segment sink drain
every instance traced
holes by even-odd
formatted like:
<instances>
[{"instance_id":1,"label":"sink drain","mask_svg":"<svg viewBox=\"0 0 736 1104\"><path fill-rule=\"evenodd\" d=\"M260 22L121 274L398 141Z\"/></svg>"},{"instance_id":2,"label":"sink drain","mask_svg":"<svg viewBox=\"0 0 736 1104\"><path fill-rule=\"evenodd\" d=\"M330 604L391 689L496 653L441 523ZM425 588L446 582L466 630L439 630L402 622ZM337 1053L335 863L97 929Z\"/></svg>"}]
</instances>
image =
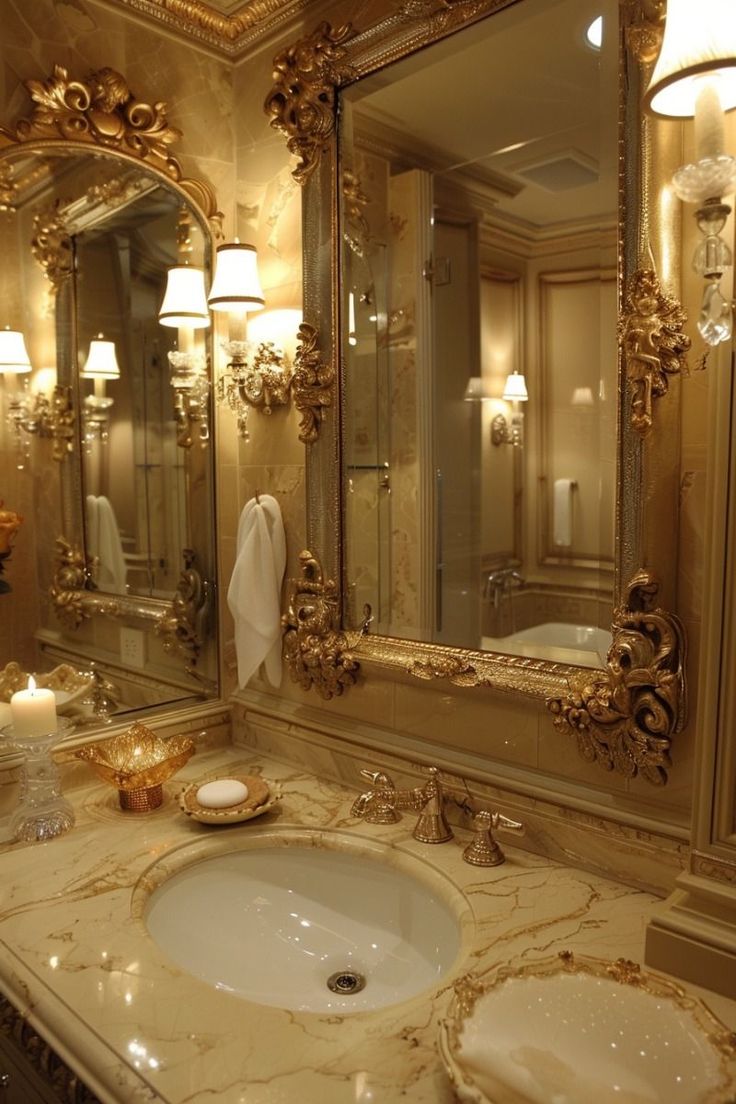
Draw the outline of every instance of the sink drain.
<instances>
[{"instance_id":1,"label":"sink drain","mask_svg":"<svg viewBox=\"0 0 736 1104\"><path fill-rule=\"evenodd\" d=\"M332 992L344 995L356 993L360 991L365 987L366 981L365 977L356 971L346 970L334 972L327 980L327 986Z\"/></svg>"}]
</instances>

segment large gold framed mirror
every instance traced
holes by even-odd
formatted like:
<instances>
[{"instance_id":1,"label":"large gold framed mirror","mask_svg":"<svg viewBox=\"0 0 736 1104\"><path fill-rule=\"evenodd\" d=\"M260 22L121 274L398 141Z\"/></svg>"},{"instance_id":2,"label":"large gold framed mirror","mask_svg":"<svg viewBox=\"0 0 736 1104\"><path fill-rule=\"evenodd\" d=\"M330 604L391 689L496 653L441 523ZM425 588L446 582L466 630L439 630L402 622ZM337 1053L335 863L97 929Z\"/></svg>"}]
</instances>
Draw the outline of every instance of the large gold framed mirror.
<instances>
[{"instance_id":1,"label":"large gold framed mirror","mask_svg":"<svg viewBox=\"0 0 736 1104\"><path fill-rule=\"evenodd\" d=\"M658 535L677 509L678 376L688 344L676 299L677 263L660 232L672 136L642 116L639 89L656 52L661 12L634 2L489 2L419 5L364 32L324 25L277 58L266 109L300 161L293 173L303 185L305 319L316 329L322 361L335 369L335 411L308 452L308 541L303 577L292 582L286 646L298 679L330 698L344 683L323 676L330 657L369 677L373 663L415 676L541 697L587 759L656 784L666 783L672 738L685 723L684 636L674 615L673 565ZM318 596L328 628L322 652L312 618Z\"/></svg>"},{"instance_id":2,"label":"large gold framed mirror","mask_svg":"<svg viewBox=\"0 0 736 1104\"><path fill-rule=\"evenodd\" d=\"M47 80L26 82L32 101L30 113L0 134L3 325L24 335L30 372L4 376L7 421L4 448L17 467L16 483L27 504L10 563L24 556L30 569L9 573L13 590L3 595L10 628L0 652L0 669L43 672L60 664L96 671L97 689L74 719L91 724L131 710L152 710L218 695L218 673L215 592L214 456L209 427L209 346L206 331L162 326L158 317L170 268L183 264L207 271L222 219L212 189L203 181L186 178L170 146L182 136L167 120L165 104L140 102L119 73L107 68L78 79L58 66ZM187 374L176 357L194 368Z\"/></svg>"}]
</instances>

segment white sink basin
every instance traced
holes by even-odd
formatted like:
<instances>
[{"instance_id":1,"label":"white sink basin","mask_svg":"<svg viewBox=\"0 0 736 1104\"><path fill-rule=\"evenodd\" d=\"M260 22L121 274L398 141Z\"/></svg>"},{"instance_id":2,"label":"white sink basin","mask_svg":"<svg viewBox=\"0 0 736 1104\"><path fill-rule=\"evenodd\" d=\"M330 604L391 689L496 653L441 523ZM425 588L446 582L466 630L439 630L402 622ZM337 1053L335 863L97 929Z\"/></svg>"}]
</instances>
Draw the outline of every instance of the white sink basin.
<instances>
[{"instance_id":1,"label":"white sink basin","mask_svg":"<svg viewBox=\"0 0 736 1104\"><path fill-rule=\"evenodd\" d=\"M180 967L220 989L259 1003L301 1011L343 1013L369 1010L399 1002L437 985L459 957L462 923L470 923L470 911L461 893L424 863L384 845L361 841L342 833L308 833L283 829L277 834L249 840L244 848L200 858L166 879L149 897L143 919L152 938ZM354 973L366 980L363 989L349 992ZM330 991L328 978L339 975L338 992Z\"/></svg>"}]
</instances>

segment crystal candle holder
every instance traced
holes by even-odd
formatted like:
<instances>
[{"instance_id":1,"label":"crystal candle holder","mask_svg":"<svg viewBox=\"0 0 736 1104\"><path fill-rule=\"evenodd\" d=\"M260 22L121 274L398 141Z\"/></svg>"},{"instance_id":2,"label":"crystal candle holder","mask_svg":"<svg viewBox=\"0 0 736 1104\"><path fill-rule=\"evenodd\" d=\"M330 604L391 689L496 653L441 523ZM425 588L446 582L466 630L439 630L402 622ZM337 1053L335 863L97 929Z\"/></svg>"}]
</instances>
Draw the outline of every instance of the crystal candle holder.
<instances>
[{"instance_id":1,"label":"crystal candle holder","mask_svg":"<svg viewBox=\"0 0 736 1104\"><path fill-rule=\"evenodd\" d=\"M40 842L51 839L68 831L76 823L72 805L62 796L60 772L51 754L53 748L74 730L74 724L64 718L59 718L57 731L40 737L22 738L15 737L13 725L6 726L2 732L12 746L22 752L24 758L21 773L20 801L10 820L10 830L13 840L25 842Z\"/></svg>"}]
</instances>

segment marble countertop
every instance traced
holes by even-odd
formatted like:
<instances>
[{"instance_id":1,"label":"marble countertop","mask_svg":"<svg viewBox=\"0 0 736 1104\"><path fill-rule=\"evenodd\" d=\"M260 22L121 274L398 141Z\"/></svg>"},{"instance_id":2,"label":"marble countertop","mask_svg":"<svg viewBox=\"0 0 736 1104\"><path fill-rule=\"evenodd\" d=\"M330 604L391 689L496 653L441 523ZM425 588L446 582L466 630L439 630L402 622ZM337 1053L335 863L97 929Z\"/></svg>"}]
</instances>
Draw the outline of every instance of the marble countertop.
<instances>
[{"instance_id":1,"label":"marble countertop","mask_svg":"<svg viewBox=\"0 0 736 1104\"><path fill-rule=\"evenodd\" d=\"M167 1104L311 1104L393 1104L448 1104L455 1099L436 1050L437 1026L452 996L452 981L469 971L482 975L509 961L530 961L566 949L607 958L622 956L642 962L646 921L657 899L646 893L548 860L503 843L508 862L496 868L475 869L460 859L467 832L442 845L420 844L411 837L413 814L405 814L397 825L372 826L348 817L354 793L339 785L317 780L300 770L234 746L197 754L169 785L162 808L142 816L119 811L115 790L95 783L69 792L78 820L69 834L42 845L8 845L3 848L0 923L0 988L105 1104L157 1101ZM457 965L438 990L385 1009L345 1016L294 1012L258 1005L217 990L176 968L149 938L139 917L141 893L174 858L171 853L188 845L237 848L255 830L277 832L282 825L343 832L383 842L430 865L464 893L474 914ZM283 788L281 804L255 821L212 829L181 814L175 797L183 782L242 771L260 774ZM736 1003L692 987L730 1027L736 1028Z\"/></svg>"}]
</instances>

